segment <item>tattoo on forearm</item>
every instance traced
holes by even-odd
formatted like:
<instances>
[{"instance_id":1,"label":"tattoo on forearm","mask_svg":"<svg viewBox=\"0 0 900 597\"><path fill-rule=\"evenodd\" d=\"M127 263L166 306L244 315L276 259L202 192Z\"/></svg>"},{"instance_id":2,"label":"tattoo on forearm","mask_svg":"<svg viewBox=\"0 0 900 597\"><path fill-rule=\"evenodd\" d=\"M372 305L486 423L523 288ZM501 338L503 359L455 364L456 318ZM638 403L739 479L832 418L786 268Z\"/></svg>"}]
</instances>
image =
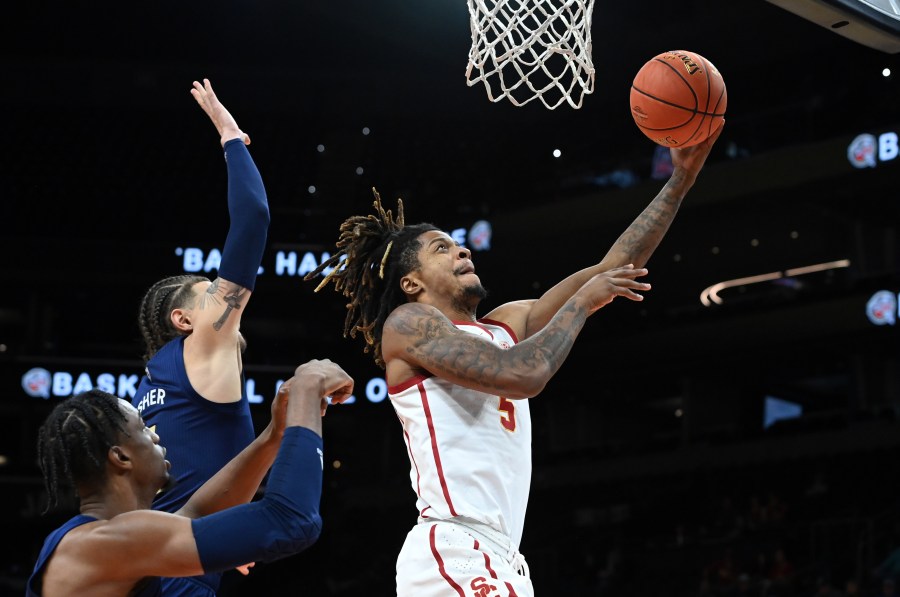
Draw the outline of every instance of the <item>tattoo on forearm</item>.
<instances>
[{"instance_id":1,"label":"tattoo on forearm","mask_svg":"<svg viewBox=\"0 0 900 597\"><path fill-rule=\"evenodd\" d=\"M681 204L681 198L670 190L667 185L638 217L634 221L619 238L616 243L617 249L624 253L626 262L630 262L639 266L643 265L657 247L670 226Z\"/></svg>"},{"instance_id":2,"label":"tattoo on forearm","mask_svg":"<svg viewBox=\"0 0 900 597\"><path fill-rule=\"evenodd\" d=\"M587 317L587 313L570 302L558 312L543 330L531 338L507 350L478 350L475 339L464 332L458 332L442 317L431 314L414 315L396 318L392 323L392 331L408 338L407 353L417 361L435 370L443 371L456 377L475 381L486 388L500 388L502 384L501 375L513 371L529 371L545 367L549 368L551 376L557 371L567 356Z\"/></svg>"}]
</instances>

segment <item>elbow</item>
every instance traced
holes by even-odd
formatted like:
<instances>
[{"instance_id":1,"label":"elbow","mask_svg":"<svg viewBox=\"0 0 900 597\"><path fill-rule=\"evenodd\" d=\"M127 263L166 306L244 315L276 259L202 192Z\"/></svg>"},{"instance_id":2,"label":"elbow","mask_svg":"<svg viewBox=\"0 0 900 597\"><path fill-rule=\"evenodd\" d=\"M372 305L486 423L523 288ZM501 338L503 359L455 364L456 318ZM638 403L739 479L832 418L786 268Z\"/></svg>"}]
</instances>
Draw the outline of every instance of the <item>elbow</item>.
<instances>
[{"instance_id":1,"label":"elbow","mask_svg":"<svg viewBox=\"0 0 900 597\"><path fill-rule=\"evenodd\" d=\"M310 518L307 525L305 525L304 537L307 542L307 547L311 546L320 538L323 522L318 512L314 512Z\"/></svg>"},{"instance_id":2,"label":"elbow","mask_svg":"<svg viewBox=\"0 0 900 597\"><path fill-rule=\"evenodd\" d=\"M240 211L230 210L230 218L229 239L232 235L240 239L252 239L259 235L266 235L271 221L270 211L264 193L251 201L245 201Z\"/></svg>"},{"instance_id":3,"label":"elbow","mask_svg":"<svg viewBox=\"0 0 900 597\"><path fill-rule=\"evenodd\" d=\"M527 387L523 389L523 395L518 398L522 399L533 398L539 395L544 389L546 385L546 381L540 381L531 384Z\"/></svg>"},{"instance_id":4,"label":"elbow","mask_svg":"<svg viewBox=\"0 0 900 597\"><path fill-rule=\"evenodd\" d=\"M271 216L265 193L263 192L256 202L254 204L254 208L251 217L257 222L259 226L264 227L268 230L271 220Z\"/></svg>"},{"instance_id":5,"label":"elbow","mask_svg":"<svg viewBox=\"0 0 900 597\"><path fill-rule=\"evenodd\" d=\"M287 531L289 542L288 555L291 553L297 553L311 547L320 538L323 522L317 510L305 515L295 518Z\"/></svg>"},{"instance_id":6,"label":"elbow","mask_svg":"<svg viewBox=\"0 0 900 597\"><path fill-rule=\"evenodd\" d=\"M535 397L542 392L550 378L549 372L542 365L528 371L527 374L520 376L510 387L504 396L510 399L526 399Z\"/></svg>"},{"instance_id":7,"label":"elbow","mask_svg":"<svg viewBox=\"0 0 900 597\"><path fill-rule=\"evenodd\" d=\"M291 556L306 550L316 543L320 536L322 528L322 520L316 511L299 516L295 516L279 525L277 530L272 531L257 561L274 561Z\"/></svg>"}]
</instances>

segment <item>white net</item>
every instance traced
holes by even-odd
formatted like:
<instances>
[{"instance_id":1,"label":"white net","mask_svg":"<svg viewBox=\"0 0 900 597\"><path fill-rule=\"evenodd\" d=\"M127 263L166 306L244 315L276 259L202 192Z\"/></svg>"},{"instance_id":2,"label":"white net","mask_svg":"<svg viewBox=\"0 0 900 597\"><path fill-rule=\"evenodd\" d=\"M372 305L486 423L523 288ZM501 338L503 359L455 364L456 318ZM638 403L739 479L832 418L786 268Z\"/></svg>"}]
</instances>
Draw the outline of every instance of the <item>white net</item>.
<instances>
[{"instance_id":1,"label":"white net","mask_svg":"<svg viewBox=\"0 0 900 597\"><path fill-rule=\"evenodd\" d=\"M549 109L554 109L565 102L575 109L581 108L584 95L593 93L595 73L591 58L591 23L594 0L468 0L472 36L472 43L466 75L469 87L483 81L490 101L497 102L507 98L516 106L521 106L537 98Z\"/></svg>"}]
</instances>

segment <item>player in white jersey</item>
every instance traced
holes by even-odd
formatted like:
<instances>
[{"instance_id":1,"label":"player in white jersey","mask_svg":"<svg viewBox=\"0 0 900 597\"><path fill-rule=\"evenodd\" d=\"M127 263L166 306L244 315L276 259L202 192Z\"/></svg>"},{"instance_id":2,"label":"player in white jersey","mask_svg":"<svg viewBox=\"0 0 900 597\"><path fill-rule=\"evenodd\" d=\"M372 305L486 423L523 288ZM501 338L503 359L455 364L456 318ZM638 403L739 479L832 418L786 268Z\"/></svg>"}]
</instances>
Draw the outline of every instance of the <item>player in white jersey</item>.
<instances>
[{"instance_id":1,"label":"player in white jersey","mask_svg":"<svg viewBox=\"0 0 900 597\"><path fill-rule=\"evenodd\" d=\"M518 401L466 388L436 376L420 375L389 389L389 395L402 425L411 463L411 483L418 497L419 525L408 538L398 564L399 576L406 579L398 590L401 594L440 594L456 583L464 582L468 590L509 585L509 591L522 595L530 594L530 581L512 566L522 533L531 477L531 423L527 401ZM517 343L514 332L499 322L482 320L476 323L453 322L458 329L479 336L504 350ZM433 564L439 561L440 582L434 583ZM458 542L460 555L454 556L451 546ZM421 564L423 555L430 566ZM473 556L476 560L474 568L470 561ZM467 575L467 568L476 574Z\"/></svg>"},{"instance_id":2,"label":"player in white jersey","mask_svg":"<svg viewBox=\"0 0 900 597\"><path fill-rule=\"evenodd\" d=\"M389 396L401 422L411 461L411 483L418 496L417 504L422 521L448 519L467 514L478 513L479 521L503 533L516 546L520 541L530 482L531 467L530 418L527 401L514 402L506 398L466 388L439 377L422 375L389 388ZM503 349L515 345L515 335L507 327L483 321L477 324L454 322L458 329L480 336Z\"/></svg>"},{"instance_id":3,"label":"player in white jersey","mask_svg":"<svg viewBox=\"0 0 900 597\"><path fill-rule=\"evenodd\" d=\"M401 201L396 218L383 208L376 192L375 215L349 217L342 225L336 253L306 279L332 268L317 290L330 282L350 300L343 333L354 336L361 331L378 364L385 369L391 400L398 414L409 451L412 487L418 496L419 522L409 533L397 561L397 596L434 597L528 597L534 594L526 565L518 549L523 527L530 477L531 427L527 399L538 394L563 363L588 316L618 296L638 301L650 286L636 280L648 272L642 268L663 237L722 129L693 148L671 149L674 171L662 190L622 234L599 263L570 275L536 300L513 301L496 308L480 321L476 316L477 307L486 294L467 250L431 224L405 225Z\"/></svg>"}]
</instances>

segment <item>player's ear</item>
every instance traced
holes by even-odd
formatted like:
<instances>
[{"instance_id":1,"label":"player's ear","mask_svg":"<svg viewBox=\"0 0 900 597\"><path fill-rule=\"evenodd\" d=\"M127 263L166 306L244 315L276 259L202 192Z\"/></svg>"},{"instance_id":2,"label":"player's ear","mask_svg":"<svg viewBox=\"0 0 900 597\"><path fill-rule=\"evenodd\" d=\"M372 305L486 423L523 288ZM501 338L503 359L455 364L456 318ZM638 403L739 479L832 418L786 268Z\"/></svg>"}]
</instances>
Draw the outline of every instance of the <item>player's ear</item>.
<instances>
[{"instance_id":1,"label":"player's ear","mask_svg":"<svg viewBox=\"0 0 900 597\"><path fill-rule=\"evenodd\" d=\"M421 282L414 274L411 273L401 278L400 283L401 289L407 297L408 299L412 299L422 292L424 288Z\"/></svg>"},{"instance_id":2,"label":"player's ear","mask_svg":"<svg viewBox=\"0 0 900 597\"><path fill-rule=\"evenodd\" d=\"M193 330L192 318L192 314L190 310L179 308L175 308L170 314L170 318L171 322L176 329L183 333L189 333Z\"/></svg>"},{"instance_id":3,"label":"player's ear","mask_svg":"<svg viewBox=\"0 0 900 597\"><path fill-rule=\"evenodd\" d=\"M111 446L108 451L108 460L109 462L115 470L123 472L132 469L132 461L126 450L117 445L115 446Z\"/></svg>"}]
</instances>

